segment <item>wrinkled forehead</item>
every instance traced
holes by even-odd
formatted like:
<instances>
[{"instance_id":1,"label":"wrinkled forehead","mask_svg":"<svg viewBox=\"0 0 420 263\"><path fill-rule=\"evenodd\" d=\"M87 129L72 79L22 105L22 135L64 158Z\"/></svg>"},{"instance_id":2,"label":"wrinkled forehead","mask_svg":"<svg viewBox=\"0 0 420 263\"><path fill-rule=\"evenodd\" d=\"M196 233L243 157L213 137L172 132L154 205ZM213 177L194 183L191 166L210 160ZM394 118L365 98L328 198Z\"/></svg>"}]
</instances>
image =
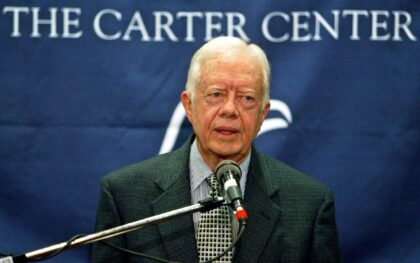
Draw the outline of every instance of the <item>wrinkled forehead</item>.
<instances>
[{"instance_id":1,"label":"wrinkled forehead","mask_svg":"<svg viewBox=\"0 0 420 263\"><path fill-rule=\"evenodd\" d=\"M210 54L204 59L200 62L201 73L200 80L211 78L212 74L216 73L221 74L223 71L227 74L231 74L233 78L233 76L244 75L248 75L254 81L258 82L258 86L262 86L263 76L262 68L255 57L251 54L243 50L234 50L236 51L220 52L214 52Z\"/></svg>"}]
</instances>

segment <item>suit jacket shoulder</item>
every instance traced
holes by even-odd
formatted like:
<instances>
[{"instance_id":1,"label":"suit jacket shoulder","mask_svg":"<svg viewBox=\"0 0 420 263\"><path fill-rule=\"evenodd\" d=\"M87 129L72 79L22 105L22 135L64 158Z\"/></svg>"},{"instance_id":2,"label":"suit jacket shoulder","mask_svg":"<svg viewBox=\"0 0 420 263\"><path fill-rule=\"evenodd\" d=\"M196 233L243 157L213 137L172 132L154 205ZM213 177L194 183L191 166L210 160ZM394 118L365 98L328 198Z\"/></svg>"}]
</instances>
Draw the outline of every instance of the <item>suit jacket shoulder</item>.
<instances>
[{"instance_id":1,"label":"suit jacket shoulder","mask_svg":"<svg viewBox=\"0 0 420 263\"><path fill-rule=\"evenodd\" d=\"M101 192L97 213L96 229L101 230L142 219L189 205L191 201L189 181L189 167L188 163L190 144L188 141L179 149L171 153L160 155L150 159L121 168L105 176L102 181ZM165 222L136 231L112 238L110 242L123 247L164 258L169 258L180 261L193 261L196 257L196 251L192 218L187 216ZM127 255L104 246L95 244L92 251L92 262L129 262ZM150 262L143 258L130 258L131 262Z\"/></svg>"},{"instance_id":2,"label":"suit jacket shoulder","mask_svg":"<svg viewBox=\"0 0 420 263\"><path fill-rule=\"evenodd\" d=\"M184 172L188 169L189 145L186 144L177 150L172 152L156 156L152 158L117 169L104 177L103 180L115 187L132 187L146 183L147 184L157 181L165 185L169 185L172 181L171 179L175 179L174 176L168 176L174 174L174 172Z\"/></svg>"},{"instance_id":3,"label":"suit jacket shoulder","mask_svg":"<svg viewBox=\"0 0 420 263\"><path fill-rule=\"evenodd\" d=\"M333 199L331 191L325 186L316 180L267 155L259 153L253 148L250 167L246 184L245 197L245 203L249 216L248 226L240 243L240 249L235 262L308 262L312 260L316 262L339 262L339 256L338 239L335 221Z\"/></svg>"},{"instance_id":4,"label":"suit jacket shoulder","mask_svg":"<svg viewBox=\"0 0 420 263\"><path fill-rule=\"evenodd\" d=\"M266 191L268 195L273 195L277 190L284 195L292 195L296 194L311 200L320 198L323 199L325 195L329 194L330 190L323 184L314 178L306 175L303 173L291 167L272 157L262 153L255 152L254 156L254 162L252 167L259 167L259 171L254 169L254 172L259 172L259 175L255 174L259 185Z\"/></svg>"}]
</instances>

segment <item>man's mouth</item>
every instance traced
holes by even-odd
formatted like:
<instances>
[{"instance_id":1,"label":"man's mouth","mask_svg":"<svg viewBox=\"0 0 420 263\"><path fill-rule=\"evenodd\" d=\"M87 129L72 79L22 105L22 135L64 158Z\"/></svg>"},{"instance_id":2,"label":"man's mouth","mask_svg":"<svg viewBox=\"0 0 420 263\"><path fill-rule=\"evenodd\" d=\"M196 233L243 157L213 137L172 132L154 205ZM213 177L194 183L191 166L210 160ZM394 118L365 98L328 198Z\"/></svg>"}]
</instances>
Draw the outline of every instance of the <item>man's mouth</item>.
<instances>
[{"instance_id":1,"label":"man's mouth","mask_svg":"<svg viewBox=\"0 0 420 263\"><path fill-rule=\"evenodd\" d=\"M233 134L238 132L238 130L234 128L228 127L220 127L216 128L216 131L223 134L228 135Z\"/></svg>"}]
</instances>

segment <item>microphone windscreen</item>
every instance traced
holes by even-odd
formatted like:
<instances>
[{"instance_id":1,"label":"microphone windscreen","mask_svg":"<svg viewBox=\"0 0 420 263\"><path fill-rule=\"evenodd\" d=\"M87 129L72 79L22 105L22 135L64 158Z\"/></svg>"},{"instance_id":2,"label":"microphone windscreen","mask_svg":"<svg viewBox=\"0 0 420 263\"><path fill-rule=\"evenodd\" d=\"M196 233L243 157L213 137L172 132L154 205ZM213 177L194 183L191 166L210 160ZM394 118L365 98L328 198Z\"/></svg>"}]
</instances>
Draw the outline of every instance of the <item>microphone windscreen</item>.
<instances>
[{"instance_id":1,"label":"microphone windscreen","mask_svg":"<svg viewBox=\"0 0 420 263\"><path fill-rule=\"evenodd\" d=\"M230 171L234 176L236 180L239 180L242 174L242 173L241 169L237 163L231 160L224 160L217 165L215 173L216 173L216 176L219 183L224 183L220 181L223 175L224 174Z\"/></svg>"}]
</instances>

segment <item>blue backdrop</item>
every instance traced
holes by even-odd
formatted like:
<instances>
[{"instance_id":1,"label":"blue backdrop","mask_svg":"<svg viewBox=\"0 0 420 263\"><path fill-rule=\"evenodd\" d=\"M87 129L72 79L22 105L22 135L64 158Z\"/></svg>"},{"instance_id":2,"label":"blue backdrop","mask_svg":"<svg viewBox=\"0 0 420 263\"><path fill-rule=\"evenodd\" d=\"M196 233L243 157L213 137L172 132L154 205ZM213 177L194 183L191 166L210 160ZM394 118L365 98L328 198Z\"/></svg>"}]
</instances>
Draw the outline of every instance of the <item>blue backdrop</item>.
<instances>
[{"instance_id":1,"label":"blue backdrop","mask_svg":"<svg viewBox=\"0 0 420 263\"><path fill-rule=\"evenodd\" d=\"M323 1L280 1L270 0L248 1L219 0L187 1L0 1L0 252L21 253L62 241L77 233L92 233L101 177L119 167L151 157L179 146L192 130L178 107L180 93L184 88L189 60L194 51L209 39L221 35L236 35L260 45L267 53L272 65L272 109L256 142L257 148L325 183L335 192L338 225L345 262L418 262L420 257L419 234L420 78L420 3L416 1L363 1L345 0ZM85 247L62 253L49 262L88 262L89 248Z\"/></svg>"}]
</instances>

